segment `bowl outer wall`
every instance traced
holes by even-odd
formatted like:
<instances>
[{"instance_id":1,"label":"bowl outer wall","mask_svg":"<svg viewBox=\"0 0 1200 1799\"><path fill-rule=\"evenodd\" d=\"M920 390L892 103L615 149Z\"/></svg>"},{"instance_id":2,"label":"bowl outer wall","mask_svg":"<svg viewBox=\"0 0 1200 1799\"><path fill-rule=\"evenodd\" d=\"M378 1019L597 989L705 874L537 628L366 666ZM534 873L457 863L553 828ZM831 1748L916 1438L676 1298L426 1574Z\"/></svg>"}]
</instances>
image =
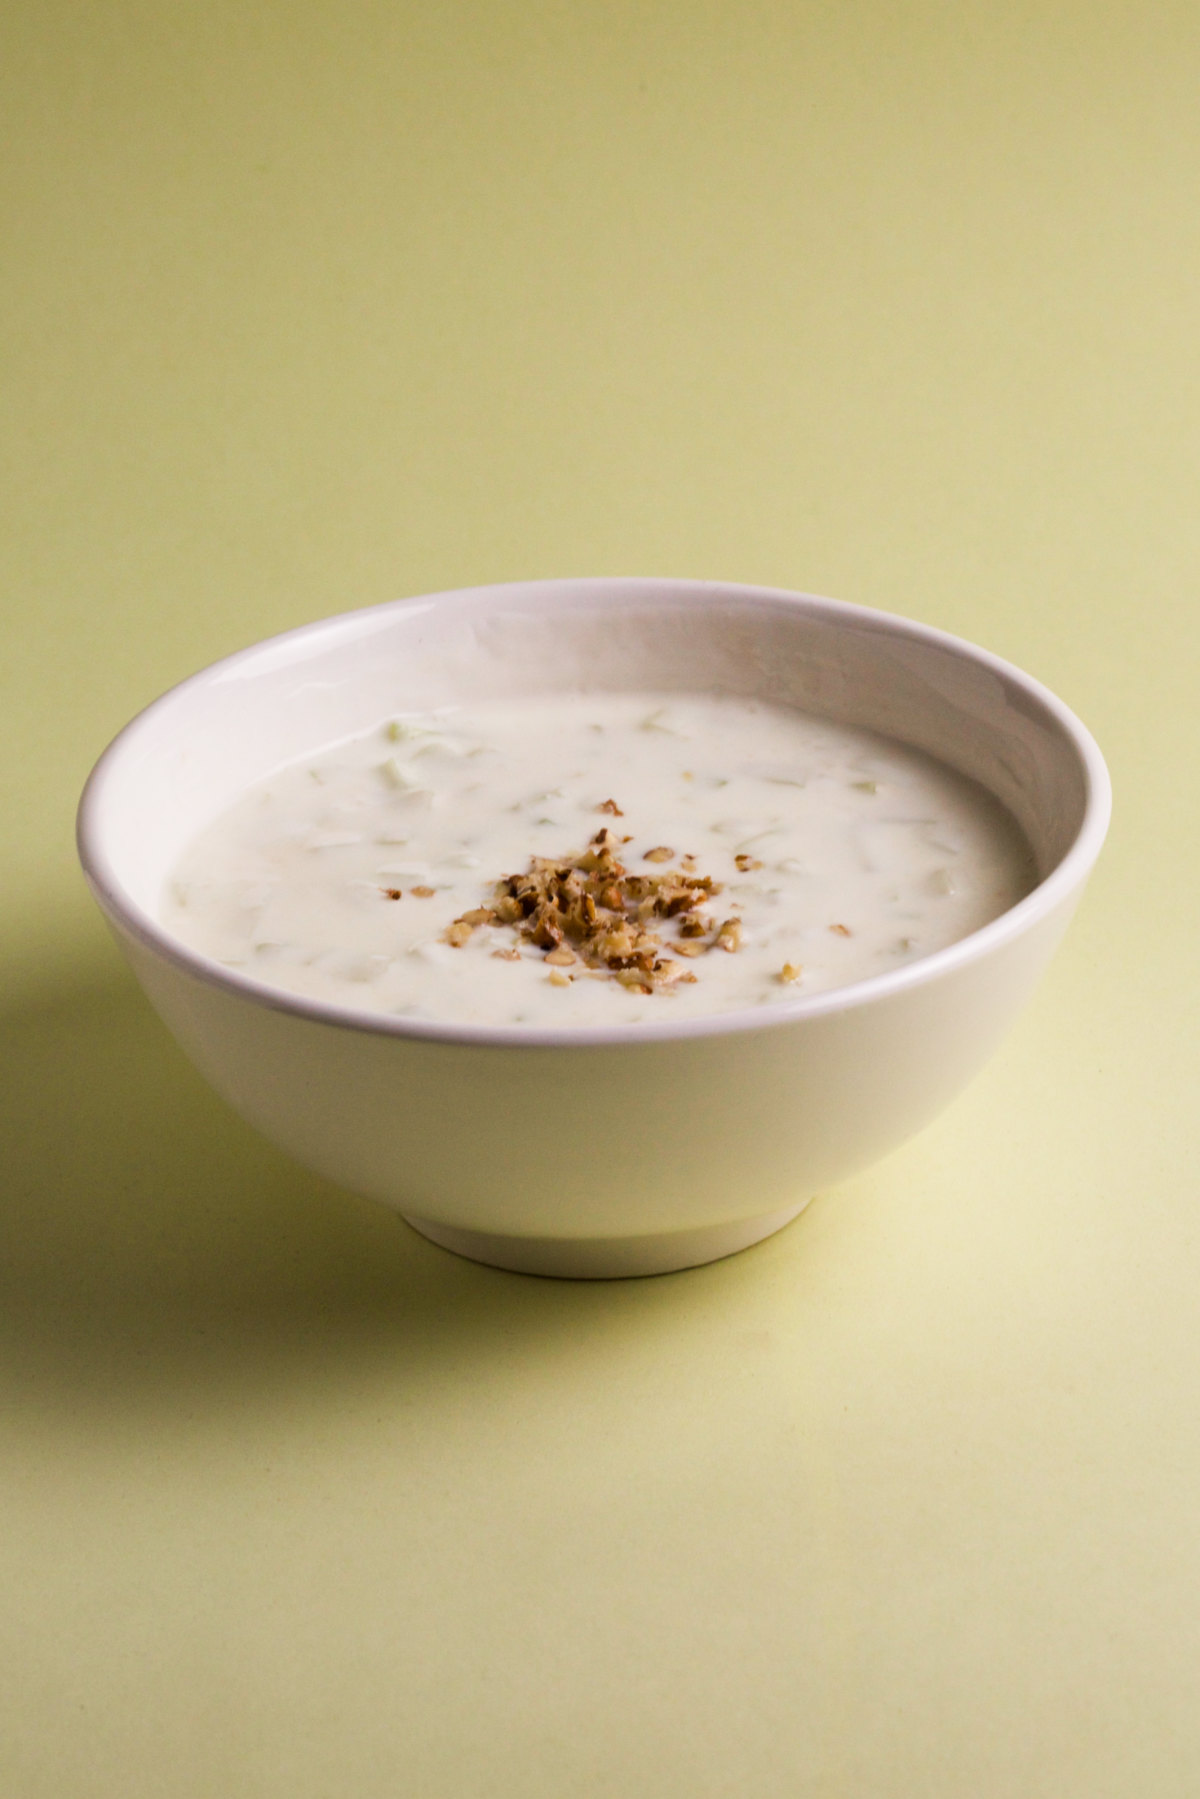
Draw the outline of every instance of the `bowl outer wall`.
<instances>
[{"instance_id":1,"label":"bowl outer wall","mask_svg":"<svg viewBox=\"0 0 1200 1799\"><path fill-rule=\"evenodd\" d=\"M834 1010L707 1036L637 1042L544 1046L436 1041L360 1030L309 1018L198 978L110 919L146 993L195 1065L237 1111L293 1157L339 1185L437 1223L516 1237L609 1238L679 1231L747 1219L793 1203L875 1161L929 1122L983 1065L1026 1000L1064 933L1083 881L1026 929L901 987Z\"/></svg>"}]
</instances>

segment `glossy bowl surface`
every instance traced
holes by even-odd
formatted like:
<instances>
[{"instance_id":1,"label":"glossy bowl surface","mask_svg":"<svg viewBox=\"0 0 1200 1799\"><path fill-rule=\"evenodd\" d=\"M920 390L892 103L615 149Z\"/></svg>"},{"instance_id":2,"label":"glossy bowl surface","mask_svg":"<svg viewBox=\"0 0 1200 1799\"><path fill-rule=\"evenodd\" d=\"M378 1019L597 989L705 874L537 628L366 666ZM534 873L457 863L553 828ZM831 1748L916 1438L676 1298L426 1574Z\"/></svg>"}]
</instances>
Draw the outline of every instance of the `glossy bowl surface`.
<instances>
[{"instance_id":1,"label":"glossy bowl surface","mask_svg":"<svg viewBox=\"0 0 1200 1799\"><path fill-rule=\"evenodd\" d=\"M419 597L342 615L253 646L196 675L149 706L115 739L92 772L79 808L78 847L88 880L149 998L199 1069L237 1110L295 1157L338 1183L395 1207L429 1238L478 1259L529 1272L579 1276L657 1273L730 1254L781 1227L821 1188L875 1160L931 1120L984 1063L1021 1007L1057 945L1103 842L1111 804L1107 771L1094 741L1072 713L1039 683L981 649L907 620L827 599L739 585L644 579L593 579L511 584ZM988 926L935 955L858 984L754 1011L595 1029L453 1026L355 1012L285 993L195 954L158 922L159 894L185 844L245 789L278 767L404 708L576 688L710 690L747 694L880 731L928 752L989 788L1016 818L1032 846L1041 878L1031 894Z\"/></svg>"}]
</instances>

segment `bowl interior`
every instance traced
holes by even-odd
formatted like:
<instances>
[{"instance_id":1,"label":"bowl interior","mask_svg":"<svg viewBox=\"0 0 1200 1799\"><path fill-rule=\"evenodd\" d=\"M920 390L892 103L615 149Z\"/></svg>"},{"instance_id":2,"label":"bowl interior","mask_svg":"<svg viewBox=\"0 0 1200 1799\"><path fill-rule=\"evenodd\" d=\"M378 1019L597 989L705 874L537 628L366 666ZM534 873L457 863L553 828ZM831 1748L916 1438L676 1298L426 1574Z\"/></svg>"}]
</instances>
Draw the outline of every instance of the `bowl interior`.
<instances>
[{"instance_id":1,"label":"bowl interior","mask_svg":"<svg viewBox=\"0 0 1200 1799\"><path fill-rule=\"evenodd\" d=\"M326 743L367 729L399 710L431 708L476 699L567 690L716 690L790 704L836 720L863 725L925 750L988 788L1013 814L1031 844L1043 880L1060 864L1080 834L1094 781L1084 732L1051 694L997 659L921 626L841 603L752 589L684 582L607 580L534 583L463 591L377 607L301 629L236 655L173 690L134 721L101 760L85 798L81 835L92 878L153 919L164 882L188 841L248 786Z\"/></svg>"}]
</instances>

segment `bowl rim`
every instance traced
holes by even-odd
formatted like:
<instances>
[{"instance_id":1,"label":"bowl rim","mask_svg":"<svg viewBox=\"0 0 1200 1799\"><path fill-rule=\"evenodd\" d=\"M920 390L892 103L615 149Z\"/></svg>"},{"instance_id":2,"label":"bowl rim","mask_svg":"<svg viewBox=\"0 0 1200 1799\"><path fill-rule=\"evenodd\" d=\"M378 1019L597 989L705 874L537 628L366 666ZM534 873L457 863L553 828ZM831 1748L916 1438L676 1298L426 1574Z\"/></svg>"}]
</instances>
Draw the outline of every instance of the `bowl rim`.
<instances>
[{"instance_id":1,"label":"bowl rim","mask_svg":"<svg viewBox=\"0 0 1200 1799\"><path fill-rule=\"evenodd\" d=\"M404 597L323 617L240 648L173 685L133 716L99 756L84 786L76 817L76 847L89 887L111 924L181 972L247 1002L325 1026L406 1040L505 1049L577 1049L684 1041L782 1028L810 1019L857 1010L942 978L991 954L1056 910L1086 879L1103 845L1111 815L1111 780L1103 757L1091 733L1056 694L1022 669L970 641L895 613L806 592L734 582L646 576L597 576L483 584ZM1080 759L1085 791L1083 815L1076 836L1057 866L1014 906L966 937L901 967L847 985L781 1000L768 1007L747 1007L708 1015L593 1026L541 1027L455 1023L363 1011L292 993L225 966L185 946L129 894L107 851L99 820L104 790L147 725L184 694L235 676L240 664L292 652L362 628L364 621L454 602L514 599L517 595L545 598L723 599L804 609L834 622L863 624L958 655L1016 685L1049 714Z\"/></svg>"}]
</instances>

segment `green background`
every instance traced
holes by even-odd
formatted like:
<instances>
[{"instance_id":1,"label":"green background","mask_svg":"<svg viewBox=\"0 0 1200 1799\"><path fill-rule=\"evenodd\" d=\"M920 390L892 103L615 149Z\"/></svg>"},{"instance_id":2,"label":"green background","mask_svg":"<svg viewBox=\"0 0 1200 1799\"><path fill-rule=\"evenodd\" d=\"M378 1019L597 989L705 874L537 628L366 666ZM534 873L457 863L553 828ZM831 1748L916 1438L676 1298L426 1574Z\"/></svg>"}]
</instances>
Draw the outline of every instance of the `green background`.
<instances>
[{"instance_id":1,"label":"green background","mask_svg":"<svg viewBox=\"0 0 1200 1799\"><path fill-rule=\"evenodd\" d=\"M44 4L0 16L3 599L0 1196L0 1787L6 1799L121 1795L605 1799L1184 1799L1200 1788L1195 1696L1198 1523L1196 1033L1200 17L1190 5L661 0ZM1044 679L1084 716L1112 763L1114 832L1070 937L1034 1005L991 1068L932 1130L753 1252L684 1276L597 1286L542 1282L467 1265L284 1161L209 1097L125 975L73 864L72 808L92 760L134 710L203 663L268 633L351 606L463 583L593 572L765 581L891 608L978 640Z\"/></svg>"}]
</instances>

